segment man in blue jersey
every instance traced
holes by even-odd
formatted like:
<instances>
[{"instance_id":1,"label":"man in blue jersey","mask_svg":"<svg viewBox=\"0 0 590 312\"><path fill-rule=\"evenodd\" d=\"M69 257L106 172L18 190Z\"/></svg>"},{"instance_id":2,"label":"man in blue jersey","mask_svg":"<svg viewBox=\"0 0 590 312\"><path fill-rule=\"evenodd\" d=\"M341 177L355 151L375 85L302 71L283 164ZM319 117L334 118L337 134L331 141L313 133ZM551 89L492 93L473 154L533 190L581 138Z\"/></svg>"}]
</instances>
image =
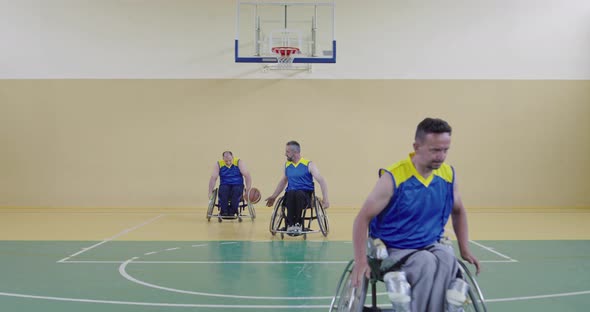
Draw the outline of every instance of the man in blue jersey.
<instances>
[{"instance_id":1,"label":"man in blue jersey","mask_svg":"<svg viewBox=\"0 0 590 312\"><path fill-rule=\"evenodd\" d=\"M235 216L238 212L238 210L240 199L244 191L244 177L246 182L246 193L248 193L251 187L251 177L243 160L233 157L232 151L226 151L222 153L223 159L218 161L214 166L213 172L211 176L209 184L208 197L210 197L215 186L218 177L220 177L219 195L219 203L221 210L221 216Z\"/></svg>"},{"instance_id":2,"label":"man in blue jersey","mask_svg":"<svg viewBox=\"0 0 590 312\"><path fill-rule=\"evenodd\" d=\"M452 224L457 238L461 256L466 261L475 265L478 274L481 269L478 260L470 251L468 244L468 234L467 215L458 190L456 175L453 168L444 162L451 143L451 128L447 122L440 119L426 118L418 125L413 145L414 151L408 158L379 171L380 178L364 203L354 222L353 229L353 237L355 265L352 274L353 286L359 286L363 276L369 277L370 271L366 251L367 234L370 238L380 239L386 245L389 255L388 262L401 265L401 270L405 272L412 291L411 312L444 311L446 291L457 274L458 266L451 246L441 243L448 218L452 215Z\"/></svg>"},{"instance_id":3,"label":"man in blue jersey","mask_svg":"<svg viewBox=\"0 0 590 312\"><path fill-rule=\"evenodd\" d=\"M322 205L325 209L329 207L328 191L325 179L321 176L318 168L314 163L302 157L300 153L301 149L299 143L295 141L289 141L286 145L286 150L285 155L287 159L282 176L273 194L265 200L268 207L273 206L276 198L286 187L285 200L285 204L287 208L286 224L288 232L303 230L302 210L309 206L314 187L313 179L317 180L322 190Z\"/></svg>"}]
</instances>

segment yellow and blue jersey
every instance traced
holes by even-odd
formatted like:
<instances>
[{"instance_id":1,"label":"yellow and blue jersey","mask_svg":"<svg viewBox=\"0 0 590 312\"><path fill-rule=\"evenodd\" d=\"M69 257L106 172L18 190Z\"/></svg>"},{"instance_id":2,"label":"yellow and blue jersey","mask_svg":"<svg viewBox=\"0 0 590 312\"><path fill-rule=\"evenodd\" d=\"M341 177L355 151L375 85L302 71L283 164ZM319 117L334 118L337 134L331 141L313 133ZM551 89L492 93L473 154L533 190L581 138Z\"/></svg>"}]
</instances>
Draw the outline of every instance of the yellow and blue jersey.
<instances>
[{"instance_id":1,"label":"yellow and blue jersey","mask_svg":"<svg viewBox=\"0 0 590 312\"><path fill-rule=\"evenodd\" d=\"M228 166L226 165L224 160L219 160L218 163L219 167L220 185L243 185L244 183L243 177L240 170L238 166L239 164L239 158L234 158L232 163Z\"/></svg>"},{"instance_id":2,"label":"yellow and blue jersey","mask_svg":"<svg viewBox=\"0 0 590 312\"><path fill-rule=\"evenodd\" d=\"M370 237L379 238L389 247L404 249L417 249L425 247L439 240L444 232L444 227L448 220L454 204L454 170L451 166L444 163L427 178L423 178L416 170L411 160L413 153L408 158L379 171L379 175L388 174L393 179L394 187L394 194L386 208L370 222Z\"/></svg>"},{"instance_id":3,"label":"yellow and blue jersey","mask_svg":"<svg viewBox=\"0 0 590 312\"><path fill-rule=\"evenodd\" d=\"M311 161L301 158L298 163L294 163L289 161L285 163L285 174L288 180L288 185L285 191L299 190L312 191L314 190L313 177L309 171L309 164Z\"/></svg>"}]
</instances>

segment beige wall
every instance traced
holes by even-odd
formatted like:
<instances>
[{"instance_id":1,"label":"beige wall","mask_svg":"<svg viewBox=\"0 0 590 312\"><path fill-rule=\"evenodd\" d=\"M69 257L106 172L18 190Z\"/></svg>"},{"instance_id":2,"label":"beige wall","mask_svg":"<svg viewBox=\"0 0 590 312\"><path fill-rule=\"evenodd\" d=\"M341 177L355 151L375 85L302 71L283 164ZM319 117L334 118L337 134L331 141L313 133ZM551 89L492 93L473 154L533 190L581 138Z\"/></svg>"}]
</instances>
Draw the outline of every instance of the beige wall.
<instances>
[{"instance_id":1,"label":"beige wall","mask_svg":"<svg viewBox=\"0 0 590 312\"><path fill-rule=\"evenodd\" d=\"M261 64L234 64L234 44L237 22L237 0L5 0L0 2L0 37L3 42L0 57L0 79L28 78L54 79L58 78L151 79L173 78L224 79L242 78L253 79L281 78L314 79L529 79L569 80L590 79L590 40L588 24L589 0L454 0L451 6L447 1L427 0L420 1L406 0L335 0L335 38L337 42L337 64L314 64L312 73L286 71L261 72ZM254 38L254 21L247 29L241 29L242 39ZM320 37L332 28L324 26L327 21L320 18L318 28ZM284 13L277 9L276 20L283 20ZM314 0L285 0L284 2L318 2ZM263 0L254 2L283 2Z\"/></svg>"},{"instance_id":2,"label":"beige wall","mask_svg":"<svg viewBox=\"0 0 590 312\"><path fill-rule=\"evenodd\" d=\"M328 182L333 207L359 207L376 180L378 169L405 157L410 150L415 125L426 116L443 117L454 127L453 144L448 161L456 168L464 199L468 207L486 208L555 207L590 207L590 155L590 81L442 80L0 80L0 207L168 207L181 208L206 206L207 184L212 166L223 150L230 149L249 166L256 186L267 196L274 188L281 172L285 142L294 138L301 143L303 156L315 161Z\"/></svg>"}]
</instances>

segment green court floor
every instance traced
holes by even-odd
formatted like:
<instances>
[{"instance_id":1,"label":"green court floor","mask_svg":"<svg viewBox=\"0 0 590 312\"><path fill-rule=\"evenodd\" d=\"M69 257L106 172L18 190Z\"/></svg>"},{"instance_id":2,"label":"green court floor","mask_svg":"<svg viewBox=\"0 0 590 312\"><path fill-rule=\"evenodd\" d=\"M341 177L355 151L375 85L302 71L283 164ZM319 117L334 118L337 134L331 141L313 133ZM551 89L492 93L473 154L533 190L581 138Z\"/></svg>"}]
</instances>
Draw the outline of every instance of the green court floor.
<instances>
[{"instance_id":1,"label":"green court floor","mask_svg":"<svg viewBox=\"0 0 590 312\"><path fill-rule=\"evenodd\" d=\"M231 311L327 311L338 280L352 253L352 243L346 242L306 241L289 239L284 241L245 242L241 241L150 242L126 241L93 242L85 241L0 241L0 311ZM489 311L587 311L590 304L590 241L472 241L472 250L483 263L483 271L478 280L487 300ZM379 302L386 305L386 297L380 296Z\"/></svg>"}]
</instances>

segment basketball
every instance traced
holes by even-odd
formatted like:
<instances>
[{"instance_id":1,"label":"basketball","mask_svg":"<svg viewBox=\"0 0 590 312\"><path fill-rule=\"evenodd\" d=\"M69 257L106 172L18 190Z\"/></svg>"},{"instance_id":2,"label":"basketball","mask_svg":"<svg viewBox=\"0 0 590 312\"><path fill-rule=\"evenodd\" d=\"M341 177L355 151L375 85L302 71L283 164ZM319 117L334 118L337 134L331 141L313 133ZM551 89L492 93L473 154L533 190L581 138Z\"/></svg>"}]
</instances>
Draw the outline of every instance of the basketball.
<instances>
[{"instance_id":1,"label":"basketball","mask_svg":"<svg viewBox=\"0 0 590 312\"><path fill-rule=\"evenodd\" d=\"M250 203L254 204L258 203L261 199L261 194L259 190L257 188L253 187L252 187L249 192L248 197Z\"/></svg>"}]
</instances>

